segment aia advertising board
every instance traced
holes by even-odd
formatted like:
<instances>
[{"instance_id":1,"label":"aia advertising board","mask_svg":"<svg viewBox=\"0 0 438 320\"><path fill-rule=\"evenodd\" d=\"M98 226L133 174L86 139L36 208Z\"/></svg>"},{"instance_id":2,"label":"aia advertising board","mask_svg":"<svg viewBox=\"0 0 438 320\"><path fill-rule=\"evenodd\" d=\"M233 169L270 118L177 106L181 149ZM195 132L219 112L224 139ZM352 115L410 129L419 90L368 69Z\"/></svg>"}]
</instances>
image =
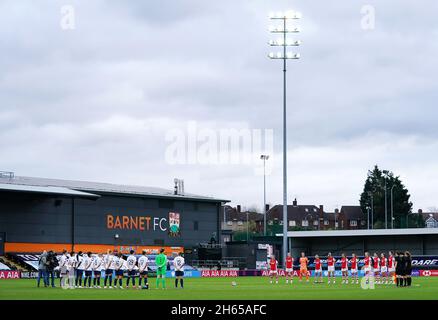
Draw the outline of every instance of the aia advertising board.
<instances>
[{"instance_id":1,"label":"aia advertising board","mask_svg":"<svg viewBox=\"0 0 438 320\"><path fill-rule=\"evenodd\" d=\"M239 271L237 270L203 270L201 273L201 277L235 277L239 276Z\"/></svg>"},{"instance_id":2,"label":"aia advertising board","mask_svg":"<svg viewBox=\"0 0 438 320\"><path fill-rule=\"evenodd\" d=\"M0 279L19 279L20 277L20 273L19 271L11 270L4 270L0 271Z\"/></svg>"}]
</instances>

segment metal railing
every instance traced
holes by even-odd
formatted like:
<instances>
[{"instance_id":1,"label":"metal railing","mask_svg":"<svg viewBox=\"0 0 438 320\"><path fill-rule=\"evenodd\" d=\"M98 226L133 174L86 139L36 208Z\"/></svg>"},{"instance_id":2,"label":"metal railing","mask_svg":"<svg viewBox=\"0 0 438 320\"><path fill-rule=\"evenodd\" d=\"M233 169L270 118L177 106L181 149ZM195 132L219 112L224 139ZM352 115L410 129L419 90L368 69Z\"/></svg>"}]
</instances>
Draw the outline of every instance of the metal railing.
<instances>
[{"instance_id":1,"label":"metal railing","mask_svg":"<svg viewBox=\"0 0 438 320\"><path fill-rule=\"evenodd\" d=\"M199 247L202 248L223 248L223 245L219 243L199 243Z\"/></svg>"},{"instance_id":2,"label":"metal railing","mask_svg":"<svg viewBox=\"0 0 438 320\"><path fill-rule=\"evenodd\" d=\"M227 257L229 258L224 258L220 260L193 260L191 261L191 265L196 268L206 268L210 269L227 268L236 268L240 269L246 266L246 259L242 257Z\"/></svg>"}]
</instances>

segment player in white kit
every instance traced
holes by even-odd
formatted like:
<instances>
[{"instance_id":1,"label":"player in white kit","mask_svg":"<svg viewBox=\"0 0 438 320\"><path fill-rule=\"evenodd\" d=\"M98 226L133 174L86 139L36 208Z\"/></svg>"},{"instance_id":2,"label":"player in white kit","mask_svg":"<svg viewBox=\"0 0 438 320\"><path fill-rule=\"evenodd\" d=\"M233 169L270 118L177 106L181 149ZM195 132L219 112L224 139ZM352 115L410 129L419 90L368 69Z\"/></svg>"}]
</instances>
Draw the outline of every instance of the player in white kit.
<instances>
[{"instance_id":1,"label":"player in white kit","mask_svg":"<svg viewBox=\"0 0 438 320\"><path fill-rule=\"evenodd\" d=\"M114 281L114 287L117 288L117 281L119 284L119 288L123 290L123 286L122 282L125 264L126 261L123 258L122 253L118 253L118 256L113 258L114 259L115 271L116 277Z\"/></svg>"},{"instance_id":2,"label":"player in white kit","mask_svg":"<svg viewBox=\"0 0 438 320\"><path fill-rule=\"evenodd\" d=\"M135 287L135 281L137 268L136 263L137 265L137 259L134 254L136 252L133 250L131 250L129 255L126 261L127 268L128 272L128 276L126 282L126 287L128 290L130 281L132 278L132 285L134 289Z\"/></svg>"},{"instance_id":3,"label":"player in white kit","mask_svg":"<svg viewBox=\"0 0 438 320\"><path fill-rule=\"evenodd\" d=\"M76 280L75 287L83 288L82 287L82 280L84 271L83 254L80 250L76 256Z\"/></svg>"},{"instance_id":4,"label":"player in white kit","mask_svg":"<svg viewBox=\"0 0 438 320\"><path fill-rule=\"evenodd\" d=\"M147 252L148 251L144 250L142 252L142 256L138 258L138 263L137 261L139 272L139 284L138 289L142 288L142 280L144 280L144 284L143 289L148 289L149 288L148 283L148 265L149 261L147 256Z\"/></svg>"},{"instance_id":5,"label":"player in white kit","mask_svg":"<svg viewBox=\"0 0 438 320\"><path fill-rule=\"evenodd\" d=\"M76 259L76 255L74 251L72 251L68 257L67 261L68 277L69 281L69 285L68 285L70 289L74 289L75 287L75 278L76 272L75 267L76 269L76 264L77 260Z\"/></svg>"},{"instance_id":6,"label":"player in white kit","mask_svg":"<svg viewBox=\"0 0 438 320\"><path fill-rule=\"evenodd\" d=\"M84 288L91 288L92 270L92 265L93 263L92 258L92 254L91 252L87 252L89 253L83 255L84 270L85 272Z\"/></svg>"},{"instance_id":7,"label":"player in white kit","mask_svg":"<svg viewBox=\"0 0 438 320\"><path fill-rule=\"evenodd\" d=\"M104 288L107 288L107 282L109 279L109 283L108 283L110 290L112 287L112 281L114 269L114 261L113 263L114 256L113 252L110 250L108 250L106 255L104 257L105 276L104 283Z\"/></svg>"},{"instance_id":8,"label":"player in white kit","mask_svg":"<svg viewBox=\"0 0 438 320\"><path fill-rule=\"evenodd\" d=\"M68 254L66 250L63 250L63 252L59 260L60 280L60 284L61 288L64 288L66 286L66 282L68 278L68 268L67 266Z\"/></svg>"},{"instance_id":9,"label":"player in white kit","mask_svg":"<svg viewBox=\"0 0 438 320\"><path fill-rule=\"evenodd\" d=\"M95 255L94 258L92 266L94 279L93 280L93 287L96 288L101 288L100 286L100 282L102 267L103 262L102 255L103 254L97 254L99 255Z\"/></svg>"},{"instance_id":10,"label":"player in white kit","mask_svg":"<svg viewBox=\"0 0 438 320\"><path fill-rule=\"evenodd\" d=\"M178 288L178 281L179 279L181 289L182 288L184 288L184 278L183 280L184 274L184 269L185 261L182 255L182 253L179 253L178 256L174 259L173 263L175 271L175 288Z\"/></svg>"}]
</instances>

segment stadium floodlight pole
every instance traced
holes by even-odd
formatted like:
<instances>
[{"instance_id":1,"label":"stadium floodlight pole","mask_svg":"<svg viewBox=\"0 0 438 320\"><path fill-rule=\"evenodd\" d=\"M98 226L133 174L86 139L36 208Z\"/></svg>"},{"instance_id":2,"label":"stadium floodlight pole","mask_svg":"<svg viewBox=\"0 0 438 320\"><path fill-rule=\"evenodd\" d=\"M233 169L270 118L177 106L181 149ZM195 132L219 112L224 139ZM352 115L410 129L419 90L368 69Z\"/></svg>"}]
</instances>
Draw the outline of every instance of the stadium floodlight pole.
<instances>
[{"instance_id":1,"label":"stadium floodlight pole","mask_svg":"<svg viewBox=\"0 0 438 320\"><path fill-rule=\"evenodd\" d=\"M269 155L261 155L261 157L260 157L263 161L263 167L264 185L263 189L264 197L264 205L263 209L264 219L264 235L265 237L267 233L267 229L266 222L267 224L267 219L266 214L267 216L266 207L266 177L265 166L266 160L270 159L269 158Z\"/></svg>"},{"instance_id":2,"label":"stadium floodlight pole","mask_svg":"<svg viewBox=\"0 0 438 320\"><path fill-rule=\"evenodd\" d=\"M289 28L287 25L288 20L299 19L301 18L301 14L293 11L272 13L268 16L272 20L281 22L280 26L269 27L269 31L272 33L277 33L282 35L282 38L275 40L271 40L269 43L270 46L278 46L283 48L282 52L277 52L275 55L273 52L269 53L269 59L279 59L283 60L283 242L282 259L283 265L285 265L286 257L288 250L287 231L288 227L287 218L287 149L286 130L287 126L286 115L286 61L289 59L299 59L300 55L297 53L286 52L287 47L292 46L299 46L301 41L289 41L286 37L288 33L298 33L300 28L296 27Z\"/></svg>"}]
</instances>

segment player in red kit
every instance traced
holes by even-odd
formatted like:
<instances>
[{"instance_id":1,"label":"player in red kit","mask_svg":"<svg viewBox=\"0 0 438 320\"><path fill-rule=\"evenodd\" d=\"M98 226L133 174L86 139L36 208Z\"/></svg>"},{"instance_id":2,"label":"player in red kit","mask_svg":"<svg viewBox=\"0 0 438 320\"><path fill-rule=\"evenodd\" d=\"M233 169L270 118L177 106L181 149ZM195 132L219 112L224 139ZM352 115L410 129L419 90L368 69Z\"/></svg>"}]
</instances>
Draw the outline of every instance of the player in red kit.
<instances>
[{"instance_id":1,"label":"player in red kit","mask_svg":"<svg viewBox=\"0 0 438 320\"><path fill-rule=\"evenodd\" d=\"M347 257L346 257L344 253L341 256L341 264L342 280L342 284L348 284L348 262L349 262Z\"/></svg>"},{"instance_id":2,"label":"player in red kit","mask_svg":"<svg viewBox=\"0 0 438 320\"><path fill-rule=\"evenodd\" d=\"M286 264L285 268L286 272L286 283L289 283L289 279L291 284L293 283L293 264L294 260L290 253L288 253L286 259Z\"/></svg>"},{"instance_id":3,"label":"player in red kit","mask_svg":"<svg viewBox=\"0 0 438 320\"><path fill-rule=\"evenodd\" d=\"M321 283L323 282L322 277L322 264L320 259L318 255L315 255L314 264L315 264L314 277L314 283Z\"/></svg>"},{"instance_id":4,"label":"player in red kit","mask_svg":"<svg viewBox=\"0 0 438 320\"><path fill-rule=\"evenodd\" d=\"M389 251L389 255L387 263L388 263L388 273L390 278L390 282L391 284L395 284L395 260L392 251Z\"/></svg>"},{"instance_id":5,"label":"player in red kit","mask_svg":"<svg viewBox=\"0 0 438 320\"><path fill-rule=\"evenodd\" d=\"M271 255L271 257L269 263L270 272L269 273L270 279L270 283L273 283L273 278L275 275L276 279L276 283L278 284L278 264L277 260L276 260L274 255Z\"/></svg>"},{"instance_id":6,"label":"player in red kit","mask_svg":"<svg viewBox=\"0 0 438 320\"><path fill-rule=\"evenodd\" d=\"M300 268L299 278L301 282L302 280L303 275L305 275L306 279L306 282L309 282L308 263L309 262L307 256L306 258L304 251L303 253L302 251L301 256L299 260Z\"/></svg>"},{"instance_id":7,"label":"player in red kit","mask_svg":"<svg viewBox=\"0 0 438 320\"><path fill-rule=\"evenodd\" d=\"M380 282L380 260L377 254L378 253L374 253L373 258L373 270L374 276L376 280L376 284L379 284Z\"/></svg>"},{"instance_id":8,"label":"player in red kit","mask_svg":"<svg viewBox=\"0 0 438 320\"><path fill-rule=\"evenodd\" d=\"M333 280L333 283L335 283L335 264L336 260L335 259L331 254L329 251L327 259L328 277L328 283L329 285L331 281L330 279L332 276Z\"/></svg>"},{"instance_id":9,"label":"player in red kit","mask_svg":"<svg viewBox=\"0 0 438 320\"><path fill-rule=\"evenodd\" d=\"M367 279L367 283L368 281L368 279L371 275L371 264L372 264L371 260L372 260L368 252L365 252L364 264L363 268L364 270L365 276Z\"/></svg>"},{"instance_id":10,"label":"player in red kit","mask_svg":"<svg viewBox=\"0 0 438 320\"><path fill-rule=\"evenodd\" d=\"M380 283L388 284L388 273L387 264L387 260L384 254L385 253L382 253L380 259L380 265L381 277L382 277L381 281L383 281Z\"/></svg>"},{"instance_id":11,"label":"player in red kit","mask_svg":"<svg viewBox=\"0 0 438 320\"><path fill-rule=\"evenodd\" d=\"M352 282L350 283L354 283L354 280L356 280L356 284L360 283L359 282L358 277L358 260L354 252L350 261L351 265L351 272Z\"/></svg>"}]
</instances>

